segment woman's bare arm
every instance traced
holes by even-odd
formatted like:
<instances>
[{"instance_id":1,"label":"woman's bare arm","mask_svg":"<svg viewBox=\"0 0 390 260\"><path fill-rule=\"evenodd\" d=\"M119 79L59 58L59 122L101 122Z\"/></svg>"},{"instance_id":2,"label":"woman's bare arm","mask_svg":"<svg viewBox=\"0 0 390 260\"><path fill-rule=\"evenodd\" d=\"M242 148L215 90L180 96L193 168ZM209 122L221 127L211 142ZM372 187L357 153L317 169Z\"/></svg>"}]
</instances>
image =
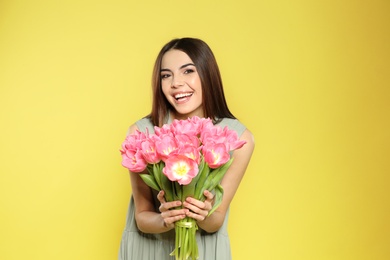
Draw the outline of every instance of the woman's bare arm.
<instances>
[{"instance_id":1,"label":"woman's bare arm","mask_svg":"<svg viewBox=\"0 0 390 260\"><path fill-rule=\"evenodd\" d=\"M182 205L190 210L187 215L197 220L199 227L200 227L207 232L211 233L217 231L222 225L224 221L226 213L244 175L248 165L254 149L254 140L253 136L249 130L245 130L240 139L247 142L243 147L233 152L233 156L234 160L230 167L221 181L221 185L224 190L223 198L221 204L214 213L207 217L206 217L212 206L213 196L210 192L206 191L205 193L207 200L203 202L196 200L192 198L188 198Z\"/></svg>"}]
</instances>

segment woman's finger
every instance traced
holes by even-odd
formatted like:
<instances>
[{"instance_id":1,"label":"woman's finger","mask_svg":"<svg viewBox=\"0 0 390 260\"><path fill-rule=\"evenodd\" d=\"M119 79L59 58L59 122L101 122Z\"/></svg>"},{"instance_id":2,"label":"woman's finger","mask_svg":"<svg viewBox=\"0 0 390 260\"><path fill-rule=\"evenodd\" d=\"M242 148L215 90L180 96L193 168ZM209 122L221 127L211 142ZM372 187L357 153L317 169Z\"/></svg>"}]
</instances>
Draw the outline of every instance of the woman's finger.
<instances>
[{"instance_id":1,"label":"woman's finger","mask_svg":"<svg viewBox=\"0 0 390 260\"><path fill-rule=\"evenodd\" d=\"M180 201L166 202L165 203L165 199L163 203L162 202L159 208L160 212L163 212L179 206L181 206L181 202Z\"/></svg>"},{"instance_id":2,"label":"woman's finger","mask_svg":"<svg viewBox=\"0 0 390 260\"><path fill-rule=\"evenodd\" d=\"M214 197L213 193L212 193L207 190L206 191L205 189L204 194L206 198L205 202L209 202L211 205L213 202Z\"/></svg>"},{"instance_id":3,"label":"woman's finger","mask_svg":"<svg viewBox=\"0 0 390 260\"><path fill-rule=\"evenodd\" d=\"M157 199L158 199L160 203L165 203L166 202L165 199L164 195L165 195L164 191L162 189L157 195Z\"/></svg>"}]
</instances>

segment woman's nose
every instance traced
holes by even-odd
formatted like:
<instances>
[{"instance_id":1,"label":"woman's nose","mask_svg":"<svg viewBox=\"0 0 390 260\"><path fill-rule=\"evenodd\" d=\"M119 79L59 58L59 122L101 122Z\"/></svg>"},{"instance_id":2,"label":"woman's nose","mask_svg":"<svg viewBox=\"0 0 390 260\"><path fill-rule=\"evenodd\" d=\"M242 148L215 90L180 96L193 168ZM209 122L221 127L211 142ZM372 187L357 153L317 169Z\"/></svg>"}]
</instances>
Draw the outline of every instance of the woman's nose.
<instances>
[{"instance_id":1,"label":"woman's nose","mask_svg":"<svg viewBox=\"0 0 390 260\"><path fill-rule=\"evenodd\" d=\"M180 87L184 85L184 82L182 78L178 76L174 76L176 77L172 77L172 82L171 87L174 88Z\"/></svg>"}]
</instances>

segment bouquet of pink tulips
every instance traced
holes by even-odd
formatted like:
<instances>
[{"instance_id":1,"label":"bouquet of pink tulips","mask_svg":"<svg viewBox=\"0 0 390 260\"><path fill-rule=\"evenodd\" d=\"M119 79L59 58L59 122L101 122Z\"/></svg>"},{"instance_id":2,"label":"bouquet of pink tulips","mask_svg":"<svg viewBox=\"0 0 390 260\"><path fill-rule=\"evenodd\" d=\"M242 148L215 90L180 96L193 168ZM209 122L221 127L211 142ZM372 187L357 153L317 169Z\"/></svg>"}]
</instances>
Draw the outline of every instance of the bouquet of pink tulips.
<instances>
[{"instance_id":1,"label":"bouquet of pink tulips","mask_svg":"<svg viewBox=\"0 0 390 260\"><path fill-rule=\"evenodd\" d=\"M214 125L209 118L192 117L186 120L174 120L172 124L154 128L155 134L144 133L138 131L134 134L128 135L122 145L122 165L133 172L139 172L142 179L148 186L158 191L164 190L166 201L178 200L183 201L189 196L199 200L205 201L203 193L206 189L215 194L213 207L209 213L209 215L215 211L222 201L223 189L220 182L232 163L230 152L243 146L246 141L240 141L236 132L231 130ZM175 249L171 254L178 260L190 259L194 260L198 258L198 249L195 236L198 226L194 219L188 217L175 223ZM146 169L148 173L144 173Z\"/></svg>"}]
</instances>

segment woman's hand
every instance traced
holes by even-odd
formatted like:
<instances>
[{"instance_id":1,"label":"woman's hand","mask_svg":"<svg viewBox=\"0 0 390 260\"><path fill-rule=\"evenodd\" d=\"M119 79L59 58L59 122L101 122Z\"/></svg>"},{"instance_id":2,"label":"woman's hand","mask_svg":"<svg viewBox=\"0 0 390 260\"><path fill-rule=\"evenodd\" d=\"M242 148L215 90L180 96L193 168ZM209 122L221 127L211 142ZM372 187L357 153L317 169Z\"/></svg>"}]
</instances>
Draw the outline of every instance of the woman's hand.
<instances>
[{"instance_id":1,"label":"woman's hand","mask_svg":"<svg viewBox=\"0 0 390 260\"><path fill-rule=\"evenodd\" d=\"M186 215L200 222L205 220L213 206L214 199L214 195L210 192L207 190L205 190L204 193L206 200L203 202L199 200L189 197L183 202L183 207L187 209L188 209Z\"/></svg>"},{"instance_id":2,"label":"woman's hand","mask_svg":"<svg viewBox=\"0 0 390 260\"><path fill-rule=\"evenodd\" d=\"M188 211L190 210L183 208L174 209L182 205L181 201L178 201L166 202L164 196L164 191L160 191L157 196L157 198L161 204L159 208L160 214L164 221L164 226L168 227L169 229L174 228L174 223L177 221L185 218Z\"/></svg>"}]
</instances>

